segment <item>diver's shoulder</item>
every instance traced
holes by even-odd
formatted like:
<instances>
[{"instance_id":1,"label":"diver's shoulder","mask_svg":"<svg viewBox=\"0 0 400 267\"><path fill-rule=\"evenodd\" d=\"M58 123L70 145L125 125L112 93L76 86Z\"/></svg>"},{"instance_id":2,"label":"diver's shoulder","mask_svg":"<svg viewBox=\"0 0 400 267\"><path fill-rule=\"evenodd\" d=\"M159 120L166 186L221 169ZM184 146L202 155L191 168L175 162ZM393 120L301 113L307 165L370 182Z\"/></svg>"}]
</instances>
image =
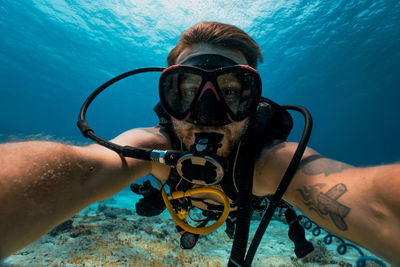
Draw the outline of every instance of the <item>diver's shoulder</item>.
<instances>
[{"instance_id":1,"label":"diver's shoulder","mask_svg":"<svg viewBox=\"0 0 400 267\"><path fill-rule=\"evenodd\" d=\"M286 153L292 151L296 146L297 148L297 143L293 142L289 142L278 140L276 140L271 143L263 147L262 152L261 150L261 155L272 154L279 154Z\"/></svg>"},{"instance_id":2,"label":"diver's shoulder","mask_svg":"<svg viewBox=\"0 0 400 267\"><path fill-rule=\"evenodd\" d=\"M253 194L259 196L264 196L269 194L273 194L278 186L292 159L295 153L299 143L293 142L283 142L281 141L269 146L264 147L259 156L255 164L254 180L253 189ZM311 148L306 148L302 158L304 158L314 154L319 154Z\"/></svg>"},{"instance_id":3,"label":"diver's shoulder","mask_svg":"<svg viewBox=\"0 0 400 267\"><path fill-rule=\"evenodd\" d=\"M286 161L287 159L291 159L297 149L299 144L297 142L277 141L278 142L273 142L271 145L265 146L261 152L260 157L261 158L266 158L271 159L280 160L284 159ZM307 147L304 153L303 157L313 155L318 155L319 153L313 149L309 147Z\"/></svg>"},{"instance_id":4,"label":"diver's shoulder","mask_svg":"<svg viewBox=\"0 0 400 267\"><path fill-rule=\"evenodd\" d=\"M167 137L167 135L165 131L162 127L156 126L154 127L148 127L134 128L126 131L119 135L120 136L135 136L139 135L146 136L150 136Z\"/></svg>"},{"instance_id":5,"label":"diver's shoulder","mask_svg":"<svg viewBox=\"0 0 400 267\"><path fill-rule=\"evenodd\" d=\"M161 149L162 148L166 149L170 146L170 142L168 136L162 128L163 127L148 127L144 128L136 128L126 131L122 133L111 141L120 145L127 145L140 147L157 148Z\"/></svg>"}]
</instances>

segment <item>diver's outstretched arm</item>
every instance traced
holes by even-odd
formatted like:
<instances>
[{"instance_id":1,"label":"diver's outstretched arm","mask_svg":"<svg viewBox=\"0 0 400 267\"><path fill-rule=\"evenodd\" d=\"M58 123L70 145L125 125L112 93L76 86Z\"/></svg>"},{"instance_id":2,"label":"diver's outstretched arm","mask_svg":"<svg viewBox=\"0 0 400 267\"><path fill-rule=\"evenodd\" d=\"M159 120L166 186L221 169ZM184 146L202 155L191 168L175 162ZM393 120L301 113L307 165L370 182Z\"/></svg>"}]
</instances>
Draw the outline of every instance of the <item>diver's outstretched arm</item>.
<instances>
[{"instance_id":1,"label":"diver's outstretched arm","mask_svg":"<svg viewBox=\"0 0 400 267\"><path fill-rule=\"evenodd\" d=\"M152 169L152 163L145 161L133 159L124 159L114 152L98 145L93 145L86 147L79 147L49 142L36 141L32 142L0 144L0 258L4 258L39 238L60 223L64 221L89 205L105 199L119 192L136 179L150 173ZM166 147L166 139L154 129L131 130L114 139L115 143L146 147Z\"/></svg>"},{"instance_id":2,"label":"diver's outstretched arm","mask_svg":"<svg viewBox=\"0 0 400 267\"><path fill-rule=\"evenodd\" d=\"M298 170L283 198L304 213L322 227L338 235L357 243L396 266L400 264L400 164L396 164L362 168L350 166L350 165L323 157L311 149L307 149ZM293 143L283 143L275 147L265 150L256 165L255 180L253 192L258 195L273 194L297 146Z\"/></svg>"}]
</instances>

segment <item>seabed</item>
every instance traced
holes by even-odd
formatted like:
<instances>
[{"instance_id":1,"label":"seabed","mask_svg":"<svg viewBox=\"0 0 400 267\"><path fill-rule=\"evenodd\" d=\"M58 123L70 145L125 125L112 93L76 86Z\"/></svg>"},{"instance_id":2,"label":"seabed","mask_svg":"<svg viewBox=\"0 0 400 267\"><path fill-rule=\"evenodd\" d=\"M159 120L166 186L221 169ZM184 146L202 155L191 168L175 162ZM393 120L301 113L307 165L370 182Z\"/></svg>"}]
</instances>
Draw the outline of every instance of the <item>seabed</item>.
<instances>
[{"instance_id":1,"label":"seabed","mask_svg":"<svg viewBox=\"0 0 400 267\"><path fill-rule=\"evenodd\" d=\"M175 229L175 225L167 212L155 217L139 217L136 212L125 208L111 207L101 203L97 208L90 207L57 227L37 241L4 260L3 266L83 266L87 267L112 266L183 266L187 267L202 266L226 266L229 256L232 242L225 233L225 226L220 227L217 231L201 236L195 248L186 250L180 248L180 235ZM354 266L358 256L355 252L350 251L345 255L337 255L335 244L327 246L322 242L322 237L314 238L309 232L308 235L315 247L314 252L303 259L296 259L293 250L293 244L287 236L288 226L277 215L272 221L260 245L252 266ZM258 224L256 219L252 224L250 237L252 237ZM367 266L379 266L372 263L368 263Z\"/></svg>"}]
</instances>

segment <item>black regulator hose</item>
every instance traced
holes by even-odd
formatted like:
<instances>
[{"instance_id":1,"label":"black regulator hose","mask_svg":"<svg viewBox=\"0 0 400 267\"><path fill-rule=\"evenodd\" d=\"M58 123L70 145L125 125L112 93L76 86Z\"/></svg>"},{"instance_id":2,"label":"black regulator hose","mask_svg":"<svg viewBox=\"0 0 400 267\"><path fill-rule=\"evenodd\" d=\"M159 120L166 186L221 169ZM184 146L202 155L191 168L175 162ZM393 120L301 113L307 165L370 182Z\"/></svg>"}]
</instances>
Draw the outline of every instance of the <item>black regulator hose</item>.
<instances>
[{"instance_id":1,"label":"black regulator hose","mask_svg":"<svg viewBox=\"0 0 400 267\"><path fill-rule=\"evenodd\" d=\"M305 124L303 133L297 148L293 157L278 187L270 202L257 230L251 243L245 259L245 266L250 266L254 258L256 252L263 236L277 207L295 174L300 162L308 143L311 134L312 126L312 118L310 112L306 109L302 107L293 105L282 105L282 107L288 110L294 110L302 113L305 119Z\"/></svg>"},{"instance_id":2,"label":"black regulator hose","mask_svg":"<svg viewBox=\"0 0 400 267\"><path fill-rule=\"evenodd\" d=\"M136 74L148 72L161 72L165 69L161 67L150 67L146 68L142 68L129 71L115 77L103 84L94 91L86 100L82 106L79 115L77 125L82 133L84 137L87 137L99 144L112 150L125 157L131 157L146 160L160 161L168 165L173 165L176 161L178 159L176 155L180 154L180 152L170 151L163 151L151 149L139 148L128 146L121 146L106 140L96 135L86 120L86 113L89 106L92 102L100 93L113 84L125 78Z\"/></svg>"},{"instance_id":3,"label":"black regulator hose","mask_svg":"<svg viewBox=\"0 0 400 267\"><path fill-rule=\"evenodd\" d=\"M263 133L257 129L258 125L253 122L249 123L249 127L246 134L243 139L244 142L240 148L240 155L237 161L236 174L239 184L238 186L239 190L238 202L237 203L238 207L234 237L232 244L231 252L228 264L228 267L244 266L245 262L244 261L248 244L250 224L253 211L252 206L252 201L253 197L252 193L253 185L254 163L258 154L254 152L259 150L259 143L253 140L259 140L263 137Z\"/></svg>"}]
</instances>

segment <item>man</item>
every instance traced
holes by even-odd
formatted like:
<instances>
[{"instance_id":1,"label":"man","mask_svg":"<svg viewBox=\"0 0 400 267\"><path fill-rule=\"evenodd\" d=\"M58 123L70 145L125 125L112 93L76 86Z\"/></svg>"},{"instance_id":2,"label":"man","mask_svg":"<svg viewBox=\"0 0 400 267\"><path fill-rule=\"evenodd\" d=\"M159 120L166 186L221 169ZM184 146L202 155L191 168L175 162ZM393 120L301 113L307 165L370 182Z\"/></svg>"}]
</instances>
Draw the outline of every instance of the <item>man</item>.
<instances>
[{"instance_id":1,"label":"man","mask_svg":"<svg viewBox=\"0 0 400 267\"><path fill-rule=\"evenodd\" d=\"M165 181L171 172L170 167L159 163L121 157L114 152L96 144L85 147L80 147L48 142L25 142L0 145L0 257L4 258L32 242L89 205L111 197L139 178L151 173L157 179ZM308 147L303 156L303 160L284 197L286 201L300 210L324 228L359 244L393 264L400 264L400 237L400 210L400 202L396 189L400 188L400 164L363 168L356 168L340 162L323 157ZM180 106L163 104L165 109L175 109L175 116L170 114L174 132L186 150L193 144L195 133L204 132L223 133L222 147L217 152L219 156L226 157L231 154L248 127L250 114L246 117L238 119L240 107L235 108L230 99L235 96L235 85L238 81L228 75L225 80L219 82L220 75L203 87L197 89L198 81L191 76L184 78L180 88L182 95L179 103L192 102L192 107L197 106L197 110L184 110L186 118L178 118ZM213 55L233 64L256 67L257 61L262 59L260 49L251 37L234 26L211 22L201 22L185 31L168 57L168 65L196 65L195 60ZM254 167L253 195L264 196L274 193L296 149L296 143L274 141L261 150ZM116 144L147 148L171 149L171 140L162 127L129 130L112 140ZM204 99L224 104L229 113L214 104L215 113L203 114L202 108L211 108ZM193 88L201 91L208 97L193 99ZM214 83L219 83L220 90L215 89ZM224 99L219 99L222 89ZM254 72L250 67L242 67ZM241 103L251 103L249 99ZM208 126L206 118L211 118ZM228 85L223 87L225 81Z\"/></svg>"}]
</instances>

